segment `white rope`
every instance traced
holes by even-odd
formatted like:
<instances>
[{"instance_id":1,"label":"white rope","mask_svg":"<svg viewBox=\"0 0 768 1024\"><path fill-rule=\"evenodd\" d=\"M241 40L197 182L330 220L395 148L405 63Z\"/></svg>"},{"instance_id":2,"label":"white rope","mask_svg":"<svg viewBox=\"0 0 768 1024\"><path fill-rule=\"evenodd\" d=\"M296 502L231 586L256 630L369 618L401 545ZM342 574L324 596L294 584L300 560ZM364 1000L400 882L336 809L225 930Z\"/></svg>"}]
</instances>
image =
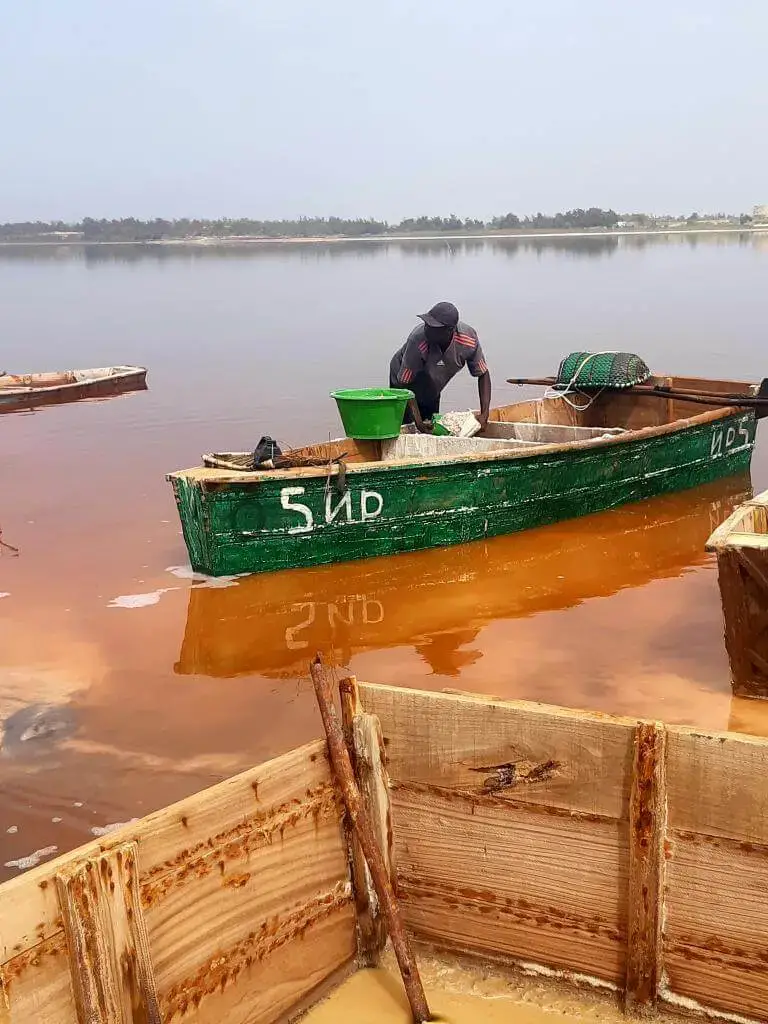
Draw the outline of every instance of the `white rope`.
<instances>
[{"instance_id":1,"label":"white rope","mask_svg":"<svg viewBox=\"0 0 768 1024\"><path fill-rule=\"evenodd\" d=\"M618 351L603 351L599 352L586 354L577 368L570 381L565 385L558 383L547 389L543 395L543 399L561 398L573 409L578 412L585 412L603 392L606 387L602 388L591 397L583 396L588 399L584 405L580 405L567 396L574 394L583 394L574 385L582 370L590 360L601 355L618 355Z\"/></svg>"}]
</instances>

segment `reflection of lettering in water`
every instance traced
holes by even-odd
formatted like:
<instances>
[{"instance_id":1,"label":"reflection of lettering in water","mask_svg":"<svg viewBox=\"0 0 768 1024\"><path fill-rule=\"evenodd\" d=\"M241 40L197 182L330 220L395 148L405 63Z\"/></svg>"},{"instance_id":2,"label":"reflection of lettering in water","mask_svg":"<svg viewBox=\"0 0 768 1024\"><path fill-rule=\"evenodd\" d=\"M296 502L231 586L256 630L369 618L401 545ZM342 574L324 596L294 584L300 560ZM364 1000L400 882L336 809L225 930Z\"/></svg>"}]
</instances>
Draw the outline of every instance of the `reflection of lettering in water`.
<instances>
[{"instance_id":1,"label":"reflection of lettering in water","mask_svg":"<svg viewBox=\"0 0 768 1024\"><path fill-rule=\"evenodd\" d=\"M300 612L304 616L299 623L286 629L285 634L286 649L298 650L307 648L311 642L307 639L302 639L297 635L315 624L319 608L326 608L328 625L332 632L339 622L347 626L360 625L376 625L383 622L385 614L382 602L377 599L369 598L365 594L338 598L333 602L306 602L293 604L291 608L292 612Z\"/></svg>"},{"instance_id":2,"label":"reflection of lettering in water","mask_svg":"<svg viewBox=\"0 0 768 1024\"><path fill-rule=\"evenodd\" d=\"M305 648L309 646L308 641L296 641L296 635L299 631L307 628L312 625L315 619L316 607L315 602L292 604L292 611L297 611L307 609L309 610L309 616L298 625L285 629L285 640L287 649L294 650Z\"/></svg>"}]
</instances>

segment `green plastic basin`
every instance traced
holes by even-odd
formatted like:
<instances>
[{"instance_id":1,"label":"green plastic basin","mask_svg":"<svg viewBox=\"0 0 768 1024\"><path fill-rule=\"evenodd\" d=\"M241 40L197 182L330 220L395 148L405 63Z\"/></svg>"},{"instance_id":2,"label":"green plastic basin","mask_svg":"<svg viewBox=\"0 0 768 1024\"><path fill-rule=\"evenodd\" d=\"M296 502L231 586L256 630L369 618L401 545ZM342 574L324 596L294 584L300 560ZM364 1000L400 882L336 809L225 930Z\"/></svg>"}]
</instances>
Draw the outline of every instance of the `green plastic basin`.
<instances>
[{"instance_id":1,"label":"green plastic basin","mask_svg":"<svg viewBox=\"0 0 768 1024\"><path fill-rule=\"evenodd\" d=\"M330 393L336 402L346 435L351 439L370 440L387 439L397 437L401 428L406 405L414 396L412 392L406 389L370 388L341 390Z\"/></svg>"},{"instance_id":2,"label":"green plastic basin","mask_svg":"<svg viewBox=\"0 0 768 1024\"><path fill-rule=\"evenodd\" d=\"M446 436L450 435L450 431L443 426L441 421L440 414L434 414L432 419L433 427L433 435L440 436Z\"/></svg>"}]
</instances>

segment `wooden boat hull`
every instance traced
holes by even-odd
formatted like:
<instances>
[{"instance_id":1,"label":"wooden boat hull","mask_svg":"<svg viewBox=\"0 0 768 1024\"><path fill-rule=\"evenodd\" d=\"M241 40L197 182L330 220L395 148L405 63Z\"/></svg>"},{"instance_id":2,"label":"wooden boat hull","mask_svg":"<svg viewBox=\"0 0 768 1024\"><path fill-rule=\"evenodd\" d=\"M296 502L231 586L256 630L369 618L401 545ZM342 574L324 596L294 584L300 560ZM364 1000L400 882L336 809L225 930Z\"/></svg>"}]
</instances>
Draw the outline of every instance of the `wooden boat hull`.
<instances>
[{"instance_id":1,"label":"wooden boat hull","mask_svg":"<svg viewBox=\"0 0 768 1024\"><path fill-rule=\"evenodd\" d=\"M339 486L338 467L253 473L199 469L170 474L190 561L196 570L212 575L264 572L394 554L431 547L455 545L548 524L702 484L749 469L756 425L754 412L728 408L704 412L681 421L630 431L622 435L516 451L494 451L442 460L350 463L343 488Z\"/></svg>"},{"instance_id":2,"label":"wooden boat hull","mask_svg":"<svg viewBox=\"0 0 768 1024\"><path fill-rule=\"evenodd\" d=\"M126 366L101 368L97 370L69 371L60 373L27 375L13 379L19 381L19 385L14 387L0 386L0 413L26 410L48 405L63 404L89 398L104 398L109 396L147 389L146 378L147 368Z\"/></svg>"}]
</instances>

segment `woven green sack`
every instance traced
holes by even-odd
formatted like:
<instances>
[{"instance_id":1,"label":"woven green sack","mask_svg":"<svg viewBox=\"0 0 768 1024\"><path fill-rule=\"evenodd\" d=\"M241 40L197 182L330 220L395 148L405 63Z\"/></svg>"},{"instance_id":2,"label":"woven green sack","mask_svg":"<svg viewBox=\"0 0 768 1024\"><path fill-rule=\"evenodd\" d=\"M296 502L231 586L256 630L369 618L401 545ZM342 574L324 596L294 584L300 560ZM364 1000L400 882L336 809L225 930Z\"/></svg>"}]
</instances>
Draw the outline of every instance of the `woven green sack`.
<instances>
[{"instance_id":1,"label":"woven green sack","mask_svg":"<svg viewBox=\"0 0 768 1024\"><path fill-rule=\"evenodd\" d=\"M561 361L557 375L557 385L586 389L603 388L626 388L646 381L653 375L645 362L637 355L630 353L604 353L572 352Z\"/></svg>"}]
</instances>

